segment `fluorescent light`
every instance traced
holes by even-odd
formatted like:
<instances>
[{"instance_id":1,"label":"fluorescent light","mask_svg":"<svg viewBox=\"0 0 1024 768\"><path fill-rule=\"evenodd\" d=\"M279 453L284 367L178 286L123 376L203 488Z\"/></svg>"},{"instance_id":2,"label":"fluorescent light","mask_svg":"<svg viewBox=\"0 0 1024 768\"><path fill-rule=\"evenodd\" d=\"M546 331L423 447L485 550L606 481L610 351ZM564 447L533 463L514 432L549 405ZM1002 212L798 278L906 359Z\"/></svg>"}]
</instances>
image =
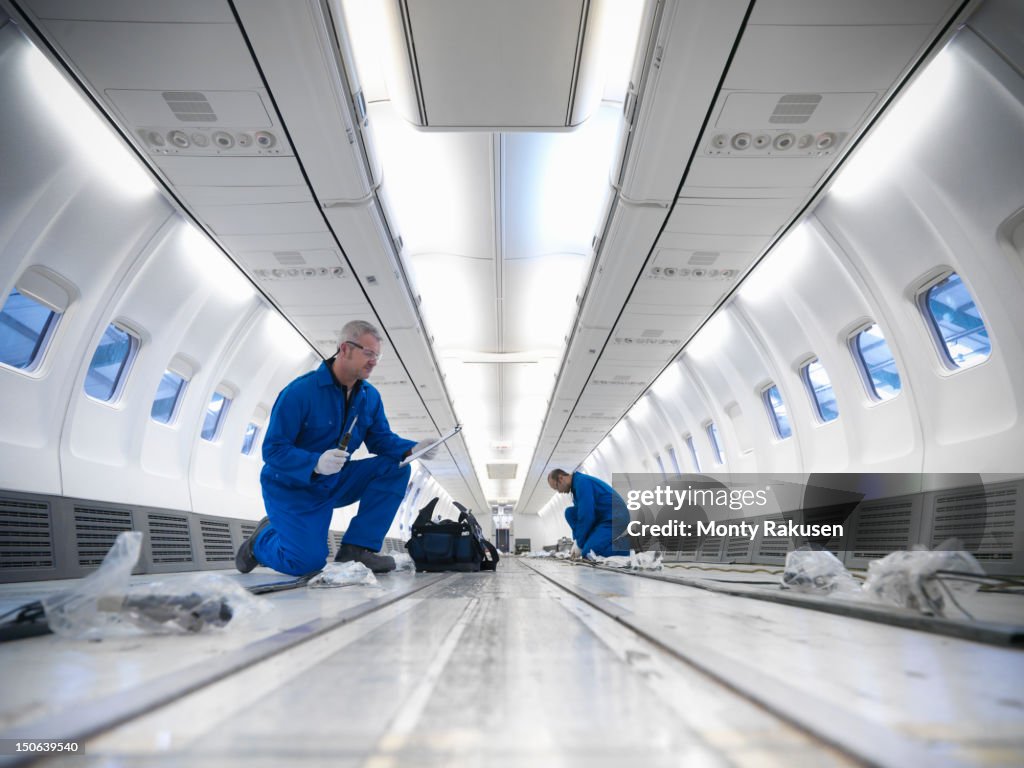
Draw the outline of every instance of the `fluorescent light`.
<instances>
[{"instance_id":1,"label":"fluorescent light","mask_svg":"<svg viewBox=\"0 0 1024 768\"><path fill-rule=\"evenodd\" d=\"M652 392L658 397L666 400L678 396L682 383L682 375L679 363L675 360L665 369L652 386Z\"/></svg>"},{"instance_id":2,"label":"fluorescent light","mask_svg":"<svg viewBox=\"0 0 1024 768\"><path fill-rule=\"evenodd\" d=\"M124 146L121 139L106 122L97 115L85 98L70 84L62 73L30 42L24 48L23 67L39 102L51 113L51 124L63 133L65 141L74 151L75 159L88 163L108 184L113 191L130 198L140 198L155 194L156 187L151 178L143 169L138 158Z\"/></svg>"},{"instance_id":3,"label":"fluorescent light","mask_svg":"<svg viewBox=\"0 0 1024 768\"><path fill-rule=\"evenodd\" d=\"M949 107L950 95L955 88L957 69L953 52L947 47L936 56L883 116L850 158L846 161L829 190L829 194L843 200L850 200L869 195L893 173L898 173L896 167L909 150L922 140L922 134L934 125L934 116Z\"/></svg>"},{"instance_id":4,"label":"fluorescent light","mask_svg":"<svg viewBox=\"0 0 1024 768\"><path fill-rule=\"evenodd\" d=\"M728 348L728 344L731 333L730 321L720 308L685 348L685 352L698 361L711 359L721 354L722 350Z\"/></svg>"},{"instance_id":5,"label":"fluorescent light","mask_svg":"<svg viewBox=\"0 0 1024 768\"><path fill-rule=\"evenodd\" d=\"M191 263L197 275L197 283L206 286L219 293L231 302L242 304L252 299L255 295L255 290L239 269L209 238L206 234L190 224L183 224L181 228L181 247Z\"/></svg>"},{"instance_id":6,"label":"fluorescent light","mask_svg":"<svg viewBox=\"0 0 1024 768\"><path fill-rule=\"evenodd\" d=\"M794 227L770 252L743 281L739 291L739 297L743 300L759 304L778 303L780 296L786 294L791 288L794 277L807 267L809 259L814 243L814 238L809 224L802 222Z\"/></svg>"}]
</instances>

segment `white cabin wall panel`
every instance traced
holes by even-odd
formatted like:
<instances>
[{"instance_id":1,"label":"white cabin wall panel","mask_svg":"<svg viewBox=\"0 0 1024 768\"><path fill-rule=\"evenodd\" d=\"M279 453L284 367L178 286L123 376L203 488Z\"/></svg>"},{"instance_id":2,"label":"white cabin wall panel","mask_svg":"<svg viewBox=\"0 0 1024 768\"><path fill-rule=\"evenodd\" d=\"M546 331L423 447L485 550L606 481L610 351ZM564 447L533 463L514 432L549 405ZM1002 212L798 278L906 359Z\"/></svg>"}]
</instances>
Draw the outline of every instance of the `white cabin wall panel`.
<instances>
[{"instance_id":1,"label":"white cabin wall panel","mask_svg":"<svg viewBox=\"0 0 1024 768\"><path fill-rule=\"evenodd\" d=\"M262 306L257 306L251 311L243 313L221 358L211 369L204 395L207 403L215 390L226 385L233 390L233 399L222 419L214 442L202 440L198 427L193 434L189 487L194 511L203 514L222 514L226 508L235 516L256 519L264 514L257 477L252 471L250 458L242 455L240 449L245 429L257 408L268 399L268 386L273 379L275 385L283 378L291 379L303 372L309 362L308 351L271 311Z\"/></svg>"},{"instance_id":2,"label":"white cabin wall panel","mask_svg":"<svg viewBox=\"0 0 1024 768\"><path fill-rule=\"evenodd\" d=\"M694 367L691 354L686 354L679 363L681 372L681 386L679 392L679 399L681 410L685 409L689 416L685 424L686 433L692 436L694 446L698 456L701 470L705 472L712 471L718 466L717 459L713 458L705 427L707 421L714 421L717 425L720 421L707 392ZM687 447L685 460L689 461L689 451Z\"/></svg>"},{"instance_id":3,"label":"white cabin wall panel","mask_svg":"<svg viewBox=\"0 0 1024 768\"><path fill-rule=\"evenodd\" d=\"M27 86L42 58L11 23L0 30L0 92L4 105L2 129L8 151L3 156L3 183L0 187L0 287L4 301L25 270L34 264L51 270L69 283L71 300L40 367L31 375L0 368L0 485L12 489L44 493L62 493L58 449L65 405L74 392L75 372L88 363L93 350L87 346L98 323L102 322L111 284L117 284L138 253L170 215L170 207L154 193L128 194L81 149L75 138L76 127L55 120L56 107Z\"/></svg>"},{"instance_id":4,"label":"white cabin wall panel","mask_svg":"<svg viewBox=\"0 0 1024 768\"><path fill-rule=\"evenodd\" d=\"M641 100L634 124L634 145L641 151L630 151L623 174L623 193L628 199L669 201L674 197L705 115L731 51L748 4L745 0L701 0L697 2L669 2L665 7L656 46L660 46L660 58L650 71L645 93Z\"/></svg>"},{"instance_id":5,"label":"white cabin wall panel","mask_svg":"<svg viewBox=\"0 0 1024 768\"><path fill-rule=\"evenodd\" d=\"M808 281L805 276L796 275L790 288L753 301L741 293L737 303L764 345L765 354L773 361L777 379L795 435L799 439L800 465L808 471L845 471L849 461L849 448L846 441L846 428L849 418L844 408L844 402L838 401L840 417L828 423L820 423L809 393L799 373L799 366L816 356L828 372L836 368L835 357L845 351L837 348L833 335L816 324L802 322L801 317L808 318L811 314L801 307L800 292ZM833 379L834 391L840 392Z\"/></svg>"},{"instance_id":6,"label":"white cabin wall panel","mask_svg":"<svg viewBox=\"0 0 1024 768\"><path fill-rule=\"evenodd\" d=\"M915 142L896 159L884 185L828 200L821 207L821 220L877 283L879 293L891 309L897 328L891 330L900 342L919 406L927 447L925 470L963 469L963 456L968 455L978 470L1012 471L1024 439L1019 382L1024 378L1024 309L1020 303L1021 284L995 236L1001 222L1024 204L1024 162L1018 149L1024 122L1024 79L970 32L964 32L944 54L951 69L943 93L933 96L947 104L919 131ZM912 296L927 271L941 264L958 271L979 306L993 343L992 357L974 368L952 372L945 370ZM951 154L942 149L950 140L964 145L960 152ZM986 121L973 118L985 113Z\"/></svg>"},{"instance_id":7,"label":"white cabin wall panel","mask_svg":"<svg viewBox=\"0 0 1024 768\"><path fill-rule=\"evenodd\" d=\"M143 263L120 288L105 320L122 322L142 336L142 342L120 397L113 403L99 403L82 392L84 369L76 378L78 393L73 396L64 427L61 454L64 494L109 501L186 509L190 507L186 477L192 440L199 430L208 399L209 377L241 317L246 317L256 304L256 292L242 284L245 290L232 292L213 281L203 282L203 266L198 263L192 226L183 222L170 224L143 257ZM168 363L176 354L195 362L197 369L186 391L179 416L180 429L153 430L150 415L154 394ZM89 348L94 349L105 322L90 341Z\"/></svg>"}]
</instances>

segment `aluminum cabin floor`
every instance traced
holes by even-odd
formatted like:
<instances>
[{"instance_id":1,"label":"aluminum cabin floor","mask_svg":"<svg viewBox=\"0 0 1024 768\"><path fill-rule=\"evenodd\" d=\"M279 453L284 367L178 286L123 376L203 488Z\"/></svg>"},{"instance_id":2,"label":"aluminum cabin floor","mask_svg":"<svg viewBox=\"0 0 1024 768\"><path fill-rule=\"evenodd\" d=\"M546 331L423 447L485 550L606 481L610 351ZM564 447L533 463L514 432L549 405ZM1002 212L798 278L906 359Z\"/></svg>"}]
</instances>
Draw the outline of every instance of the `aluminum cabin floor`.
<instances>
[{"instance_id":1,"label":"aluminum cabin floor","mask_svg":"<svg viewBox=\"0 0 1024 768\"><path fill-rule=\"evenodd\" d=\"M47 636L0 644L0 738L83 739L81 754L47 760L45 765L360 766L469 765L642 766L889 765L1019 765L1024 763L1024 652L564 563L505 557L496 574L388 574L377 585L270 594L274 609L255 626L217 634L112 639L94 644ZM0 584L0 612L67 583ZM247 576L223 572L247 584L281 580L277 574L259 568ZM136 581L173 580L173 576L135 576ZM0 766L19 764L19 756L6 754Z\"/></svg>"}]
</instances>

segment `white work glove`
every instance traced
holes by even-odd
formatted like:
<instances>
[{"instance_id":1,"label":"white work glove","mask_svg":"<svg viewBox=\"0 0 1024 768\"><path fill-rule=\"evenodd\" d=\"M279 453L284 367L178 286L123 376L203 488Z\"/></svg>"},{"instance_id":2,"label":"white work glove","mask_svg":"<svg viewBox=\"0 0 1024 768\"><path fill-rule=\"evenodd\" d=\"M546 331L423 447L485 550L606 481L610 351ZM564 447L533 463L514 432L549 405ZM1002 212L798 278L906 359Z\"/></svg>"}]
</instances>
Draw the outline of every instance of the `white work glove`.
<instances>
[{"instance_id":1,"label":"white work glove","mask_svg":"<svg viewBox=\"0 0 1024 768\"><path fill-rule=\"evenodd\" d=\"M325 451L319 458L315 470L319 475L332 475L338 473L343 467L350 455L347 451L336 448Z\"/></svg>"},{"instance_id":2,"label":"white work glove","mask_svg":"<svg viewBox=\"0 0 1024 768\"><path fill-rule=\"evenodd\" d=\"M420 440L411 450L412 455L413 454L429 445L433 442L433 439ZM435 447L418 458L421 460L430 460L436 457L437 451L439 446L435 446Z\"/></svg>"},{"instance_id":3,"label":"white work glove","mask_svg":"<svg viewBox=\"0 0 1024 768\"><path fill-rule=\"evenodd\" d=\"M579 560L581 556L581 551L577 544L574 543L570 551L570 560Z\"/></svg>"}]
</instances>

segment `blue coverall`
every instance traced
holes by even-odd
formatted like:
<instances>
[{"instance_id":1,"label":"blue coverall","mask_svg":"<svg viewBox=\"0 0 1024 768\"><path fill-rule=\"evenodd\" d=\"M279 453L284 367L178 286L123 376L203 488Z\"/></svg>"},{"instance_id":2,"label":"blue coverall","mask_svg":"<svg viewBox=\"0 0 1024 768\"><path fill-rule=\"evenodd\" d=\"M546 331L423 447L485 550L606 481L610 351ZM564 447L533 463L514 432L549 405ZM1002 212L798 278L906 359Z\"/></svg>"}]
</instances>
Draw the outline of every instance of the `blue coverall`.
<instances>
[{"instance_id":1,"label":"blue coverall","mask_svg":"<svg viewBox=\"0 0 1024 768\"><path fill-rule=\"evenodd\" d=\"M629 555L629 550L625 530L629 520L629 516L624 500L610 485L599 479L580 472L572 474L571 489L574 505L565 509L565 518L572 531L573 538L584 557L592 551L598 556Z\"/></svg>"},{"instance_id":2,"label":"blue coverall","mask_svg":"<svg viewBox=\"0 0 1024 768\"><path fill-rule=\"evenodd\" d=\"M263 444L264 466L261 473L263 498L270 525L264 528L254 543L253 552L261 564L286 574L302 575L322 568L329 552L327 538L333 510L359 501L358 511L346 531L343 542L378 551L407 490L411 467L399 467L402 456L416 444L391 432L378 391L366 381L357 381L346 405L346 389L335 381L328 362L291 382L280 393L274 405ZM337 447L343 434L351 428L352 434L347 450L353 454L364 442L374 457L348 461L339 473L323 476L313 472L323 451Z\"/></svg>"}]
</instances>

